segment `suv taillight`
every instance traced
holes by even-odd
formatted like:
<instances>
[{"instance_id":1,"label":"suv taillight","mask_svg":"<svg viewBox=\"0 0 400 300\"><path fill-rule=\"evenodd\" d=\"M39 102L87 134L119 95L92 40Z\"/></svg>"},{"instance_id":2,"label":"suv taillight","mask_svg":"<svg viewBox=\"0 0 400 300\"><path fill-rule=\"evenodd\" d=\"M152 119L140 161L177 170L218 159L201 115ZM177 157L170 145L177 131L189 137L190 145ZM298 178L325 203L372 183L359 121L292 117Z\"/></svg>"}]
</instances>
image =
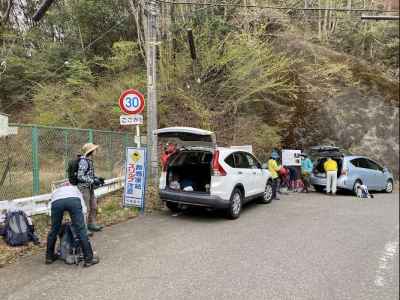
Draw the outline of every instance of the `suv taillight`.
<instances>
[{"instance_id":1,"label":"suv taillight","mask_svg":"<svg viewBox=\"0 0 400 300\"><path fill-rule=\"evenodd\" d=\"M217 149L214 153L212 163L212 170L213 176L226 176L227 174L226 172L220 164L219 161L219 152Z\"/></svg>"}]
</instances>

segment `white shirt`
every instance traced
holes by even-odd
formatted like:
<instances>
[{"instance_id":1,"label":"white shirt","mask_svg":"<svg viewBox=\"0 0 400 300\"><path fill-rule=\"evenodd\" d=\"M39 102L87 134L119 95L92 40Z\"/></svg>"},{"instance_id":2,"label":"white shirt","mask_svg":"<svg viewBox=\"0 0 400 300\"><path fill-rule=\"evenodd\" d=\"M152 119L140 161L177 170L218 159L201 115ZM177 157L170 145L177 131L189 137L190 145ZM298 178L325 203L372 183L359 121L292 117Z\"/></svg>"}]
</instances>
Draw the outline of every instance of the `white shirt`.
<instances>
[{"instance_id":1,"label":"white shirt","mask_svg":"<svg viewBox=\"0 0 400 300\"><path fill-rule=\"evenodd\" d=\"M68 198L79 198L81 201L82 208L83 212L83 214L86 214L87 210L83 197L77 186L75 186L68 184L69 185L62 186L54 190L51 196L51 200L49 203L49 208L51 212L51 204L58 200Z\"/></svg>"}]
</instances>

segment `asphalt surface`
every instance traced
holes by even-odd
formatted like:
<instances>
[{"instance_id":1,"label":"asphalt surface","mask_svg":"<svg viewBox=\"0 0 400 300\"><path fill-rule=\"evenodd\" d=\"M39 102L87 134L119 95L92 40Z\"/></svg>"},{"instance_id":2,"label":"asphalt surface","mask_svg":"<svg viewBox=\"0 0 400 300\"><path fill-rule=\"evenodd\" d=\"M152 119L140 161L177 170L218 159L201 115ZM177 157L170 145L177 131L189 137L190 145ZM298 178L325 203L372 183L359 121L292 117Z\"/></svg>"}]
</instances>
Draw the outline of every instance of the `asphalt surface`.
<instances>
[{"instance_id":1,"label":"asphalt surface","mask_svg":"<svg viewBox=\"0 0 400 300\"><path fill-rule=\"evenodd\" d=\"M44 256L38 256L22 259L19 263L0 270L0 299L202 299L344 299L398 299L399 291L399 194L379 194L373 199L361 200L349 195L333 197L313 193L309 194L291 194L268 205L250 204L244 209L240 219L234 221L226 220L216 213L198 212L175 216L167 211L150 215L108 228L94 237L95 247L102 260L100 264L86 269L57 262L49 266L44 265Z\"/></svg>"}]
</instances>

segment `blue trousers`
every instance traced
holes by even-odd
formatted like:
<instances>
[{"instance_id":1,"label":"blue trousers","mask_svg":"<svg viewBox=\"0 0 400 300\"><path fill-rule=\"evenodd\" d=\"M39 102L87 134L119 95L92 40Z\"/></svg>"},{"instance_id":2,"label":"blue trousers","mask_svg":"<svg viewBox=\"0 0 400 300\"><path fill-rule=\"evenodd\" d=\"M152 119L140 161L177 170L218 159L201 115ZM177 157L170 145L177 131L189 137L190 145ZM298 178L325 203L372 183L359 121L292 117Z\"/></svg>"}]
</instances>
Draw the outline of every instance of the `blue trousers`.
<instances>
[{"instance_id":1,"label":"blue trousers","mask_svg":"<svg viewBox=\"0 0 400 300\"><path fill-rule=\"evenodd\" d=\"M93 251L87 235L86 227L83 214L81 202L80 198L64 198L56 201L52 203L51 212L51 229L48 235L47 240L47 248L46 255L53 258L58 234L60 230L62 223L64 212L68 212L70 216L75 231L79 237L81 244L84 257L85 260L90 261L93 257Z\"/></svg>"}]
</instances>

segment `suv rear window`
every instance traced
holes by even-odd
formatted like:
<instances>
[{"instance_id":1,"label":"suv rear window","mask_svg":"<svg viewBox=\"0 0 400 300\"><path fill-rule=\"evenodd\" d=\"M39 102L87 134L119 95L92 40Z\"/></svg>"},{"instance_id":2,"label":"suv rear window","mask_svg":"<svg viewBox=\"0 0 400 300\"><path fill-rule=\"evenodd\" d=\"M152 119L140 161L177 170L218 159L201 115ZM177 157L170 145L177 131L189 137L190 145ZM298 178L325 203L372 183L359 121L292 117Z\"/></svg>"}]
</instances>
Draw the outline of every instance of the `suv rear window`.
<instances>
[{"instance_id":1,"label":"suv rear window","mask_svg":"<svg viewBox=\"0 0 400 300\"><path fill-rule=\"evenodd\" d=\"M236 153L234 153L235 161L236 168L240 168L247 169L251 168L248 160L244 153L238 152Z\"/></svg>"},{"instance_id":2,"label":"suv rear window","mask_svg":"<svg viewBox=\"0 0 400 300\"><path fill-rule=\"evenodd\" d=\"M230 167L235 168L235 162L233 154L229 155L225 160L225 164L226 162Z\"/></svg>"},{"instance_id":3,"label":"suv rear window","mask_svg":"<svg viewBox=\"0 0 400 300\"><path fill-rule=\"evenodd\" d=\"M178 153L177 157L173 160L171 161L170 166L177 166L185 164L185 165L190 164L208 164L211 160L212 154L211 152L197 151L183 151L185 152Z\"/></svg>"}]
</instances>

